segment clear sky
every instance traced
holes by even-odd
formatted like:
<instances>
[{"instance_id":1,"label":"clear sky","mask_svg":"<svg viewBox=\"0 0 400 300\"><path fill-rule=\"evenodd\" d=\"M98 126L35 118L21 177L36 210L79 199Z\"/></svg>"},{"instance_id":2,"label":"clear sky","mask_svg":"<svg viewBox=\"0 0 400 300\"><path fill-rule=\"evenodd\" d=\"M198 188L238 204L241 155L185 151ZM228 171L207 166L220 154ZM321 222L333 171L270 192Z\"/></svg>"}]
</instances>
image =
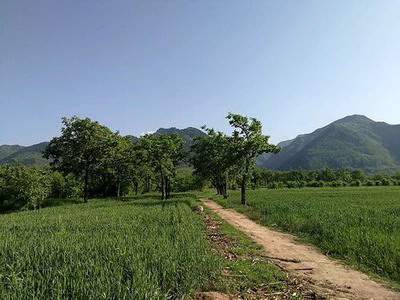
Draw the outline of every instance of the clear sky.
<instances>
[{"instance_id":1,"label":"clear sky","mask_svg":"<svg viewBox=\"0 0 400 300\"><path fill-rule=\"evenodd\" d=\"M162 127L182 127L207 125L223 131L227 130L225 117L228 112L238 112L259 118L264 124L264 130L275 143L308 132L349 114L364 114L375 120L398 124L400 120L400 1L391 0L279 1L189 0L185 1L35 0L0 0L0 143L27 145L49 139L58 134L61 116L87 116L97 120L124 134L138 134Z\"/></svg>"}]
</instances>

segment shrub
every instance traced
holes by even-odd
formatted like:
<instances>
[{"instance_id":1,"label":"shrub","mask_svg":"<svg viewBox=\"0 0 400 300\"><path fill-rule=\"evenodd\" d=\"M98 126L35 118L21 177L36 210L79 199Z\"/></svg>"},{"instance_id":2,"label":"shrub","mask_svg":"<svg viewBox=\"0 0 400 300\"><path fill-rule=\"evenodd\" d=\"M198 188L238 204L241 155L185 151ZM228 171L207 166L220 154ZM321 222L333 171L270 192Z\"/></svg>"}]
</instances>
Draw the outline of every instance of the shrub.
<instances>
[{"instance_id":1,"label":"shrub","mask_svg":"<svg viewBox=\"0 0 400 300\"><path fill-rule=\"evenodd\" d=\"M361 180L354 180L356 181L352 181L350 184L350 186L354 187L358 187L362 185L362 184Z\"/></svg>"},{"instance_id":2,"label":"shrub","mask_svg":"<svg viewBox=\"0 0 400 300\"><path fill-rule=\"evenodd\" d=\"M46 198L50 195L51 189L51 180L49 174L46 170L16 165L18 166L6 166L1 168L0 177L1 177L0 188L0 205L5 209L13 209L17 208L32 209L39 208Z\"/></svg>"},{"instance_id":3,"label":"shrub","mask_svg":"<svg viewBox=\"0 0 400 300\"><path fill-rule=\"evenodd\" d=\"M270 182L267 187L270 189L275 189L284 188L285 186L286 185L282 182Z\"/></svg>"},{"instance_id":4,"label":"shrub","mask_svg":"<svg viewBox=\"0 0 400 300\"><path fill-rule=\"evenodd\" d=\"M296 181L288 181L287 183L286 181L286 186L289 188L298 188L299 186L298 182Z\"/></svg>"},{"instance_id":5,"label":"shrub","mask_svg":"<svg viewBox=\"0 0 400 300\"><path fill-rule=\"evenodd\" d=\"M83 188L82 183L75 179L75 177L71 175L64 176L62 173L56 171L50 173L51 187L51 192L50 197L55 198L79 198L82 194Z\"/></svg>"},{"instance_id":6,"label":"shrub","mask_svg":"<svg viewBox=\"0 0 400 300\"><path fill-rule=\"evenodd\" d=\"M367 180L365 184L367 186L373 186L376 184L371 180Z\"/></svg>"},{"instance_id":7,"label":"shrub","mask_svg":"<svg viewBox=\"0 0 400 300\"><path fill-rule=\"evenodd\" d=\"M193 175L193 173L192 169L188 168L181 168L177 170L176 175L174 179L173 186L173 190L176 192L183 192L193 190L201 190L204 184L204 180L197 176Z\"/></svg>"},{"instance_id":8,"label":"shrub","mask_svg":"<svg viewBox=\"0 0 400 300\"><path fill-rule=\"evenodd\" d=\"M307 187L322 187L326 184L322 181L312 181L307 183Z\"/></svg>"}]
</instances>

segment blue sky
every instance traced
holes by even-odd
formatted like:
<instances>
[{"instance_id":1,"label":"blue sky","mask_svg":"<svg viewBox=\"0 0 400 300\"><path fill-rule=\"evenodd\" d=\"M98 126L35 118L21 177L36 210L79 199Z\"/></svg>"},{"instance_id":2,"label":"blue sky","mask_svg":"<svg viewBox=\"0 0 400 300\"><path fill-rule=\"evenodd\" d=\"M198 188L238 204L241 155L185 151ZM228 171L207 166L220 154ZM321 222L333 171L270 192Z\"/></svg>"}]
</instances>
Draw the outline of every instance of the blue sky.
<instances>
[{"instance_id":1,"label":"blue sky","mask_svg":"<svg viewBox=\"0 0 400 300\"><path fill-rule=\"evenodd\" d=\"M207 125L223 131L229 130L224 118L228 112L237 112L256 117L263 121L265 133L277 142L308 132L349 114L364 114L374 119L394 124L400 123L400 1L383 0L333 1L167 1L39 0L35 1L1 0L0 6L0 143L27 145L49 139L58 134L61 117L75 115L91 117L124 134L138 134L162 127L182 127Z\"/></svg>"}]
</instances>

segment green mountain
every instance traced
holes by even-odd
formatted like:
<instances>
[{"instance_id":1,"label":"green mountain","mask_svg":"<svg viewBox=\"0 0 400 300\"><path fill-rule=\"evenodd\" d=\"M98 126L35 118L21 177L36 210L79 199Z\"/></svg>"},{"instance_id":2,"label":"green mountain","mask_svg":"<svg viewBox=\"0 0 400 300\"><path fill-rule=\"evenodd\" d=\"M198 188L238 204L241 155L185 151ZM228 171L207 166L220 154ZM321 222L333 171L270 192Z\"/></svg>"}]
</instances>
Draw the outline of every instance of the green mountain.
<instances>
[{"instance_id":1,"label":"green mountain","mask_svg":"<svg viewBox=\"0 0 400 300\"><path fill-rule=\"evenodd\" d=\"M356 115L352 115L334 122L309 134L301 135L290 141L287 141L280 144L282 149L280 153L275 155L263 156L258 161L259 165L268 168L281 170L300 169L344 168L353 169L362 169L366 171L373 172L384 170L396 170L400 169L400 125L391 125L381 122L376 122L364 116Z\"/></svg>"},{"instance_id":2,"label":"green mountain","mask_svg":"<svg viewBox=\"0 0 400 300\"><path fill-rule=\"evenodd\" d=\"M189 149L191 145L192 145L195 138L201 136L205 135L206 134L202 131L198 129L193 127L189 127L184 129L180 129L173 127L169 128L161 128L157 130L154 134L160 134L158 135L167 134L176 134L180 136L184 139L185 143L185 149Z\"/></svg>"},{"instance_id":3,"label":"green mountain","mask_svg":"<svg viewBox=\"0 0 400 300\"><path fill-rule=\"evenodd\" d=\"M42 157L42 153L48 144L48 142L44 142L30 146L24 146L14 145L12 146L8 145L4 145L0 146L0 164L9 164L20 163L26 165L42 165L47 164L47 160Z\"/></svg>"},{"instance_id":4,"label":"green mountain","mask_svg":"<svg viewBox=\"0 0 400 300\"><path fill-rule=\"evenodd\" d=\"M0 148L0 161L5 158L9 156L23 148L22 146L16 145L1 145Z\"/></svg>"}]
</instances>

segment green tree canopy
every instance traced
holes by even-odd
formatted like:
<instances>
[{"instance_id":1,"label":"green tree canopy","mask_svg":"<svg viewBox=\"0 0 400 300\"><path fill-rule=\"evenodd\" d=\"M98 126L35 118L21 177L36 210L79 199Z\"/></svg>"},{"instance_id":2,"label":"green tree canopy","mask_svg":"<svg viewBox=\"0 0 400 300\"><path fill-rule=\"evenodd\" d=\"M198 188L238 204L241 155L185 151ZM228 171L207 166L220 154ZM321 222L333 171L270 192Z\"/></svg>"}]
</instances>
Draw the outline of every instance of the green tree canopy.
<instances>
[{"instance_id":1,"label":"green tree canopy","mask_svg":"<svg viewBox=\"0 0 400 300\"><path fill-rule=\"evenodd\" d=\"M231 151L231 145L230 140L224 133L215 131L214 129L210 129L203 127L203 128L207 133L207 135L198 137L194 140L194 144L192 146L192 151L191 162L195 170L195 174L200 177L211 181L211 183L216 189L218 194L227 197L227 181L229 172L233 165L233 161L230 155Z\"/></svg>"},{"instance_id":2,"label":"green tree canopy","mask_svg":"<svg viewBox=\"0 0 400 300\"><path fill-rule=\"evenodd\" d=\"M113 133L110 129L88 118L81 119L75 116L71 118L63 118L62 123L61 136L52 139L44 152L44 157L51 160L51 166L55 169L67 174L72 174L78 178L84 180L84 200L87 201L88 197L88 186L91 179L95 174L96 170L103 166L106 159L110 155L112 148L116 146L117 142L115 137L118 133Z\"/></svg>"},{"instance_id":3,"label":"green tree canopy","mask_svg":"<svg viewBox=\"0 0 400 300\"><path fill-rule=\"evenodd\" d=\"M167 135L156 135L145 135L140 140L140 144L143 150L147 151L147 156L148 162L155 172L159 174L160 182L160 187L162 195L161 199L167 199L170 197L171 185L171 181L175 175L177 166L185 158L184 144L184 140L179 136L175 134Z\"/></svg>"},{"instance_id":4,"label":"green tree canopy","mask_svg":"<svg viewBox=\"0 0 400 300\"><path fill-rule=\"evenodd\" d=\"M262 125L260 121L254 118L251 118L237 114L230 113L227 117L231 126L234 130L232 136L232 156L234 160L241 178L241 202L245 205L247 204L246 193L247 183L250 178L255 166L256 158L263 153L277 153L280 149L276 146L269 143L269 136L264 136L262 132Z\"/></svg>"}]
</instances>

